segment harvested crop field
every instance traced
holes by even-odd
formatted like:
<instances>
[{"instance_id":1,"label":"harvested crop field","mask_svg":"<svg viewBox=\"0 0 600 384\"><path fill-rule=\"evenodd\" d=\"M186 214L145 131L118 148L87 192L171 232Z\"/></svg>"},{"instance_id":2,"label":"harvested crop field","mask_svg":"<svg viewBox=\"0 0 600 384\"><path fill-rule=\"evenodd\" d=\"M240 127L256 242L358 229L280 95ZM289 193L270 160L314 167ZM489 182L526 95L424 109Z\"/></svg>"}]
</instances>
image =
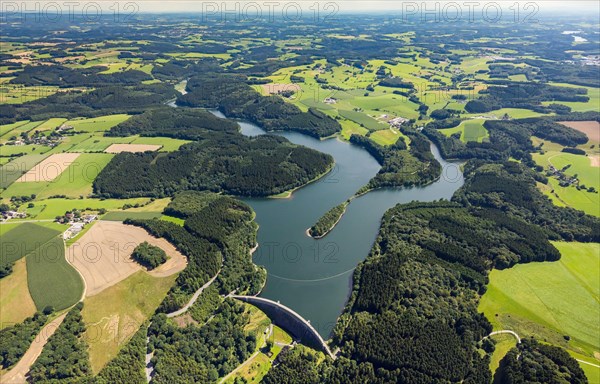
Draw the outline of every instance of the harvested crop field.
<instances>
[{"instance_id":1,"label":"harvested crop field","mask_svg":"<svg viewBox=\"0 0 600 384\"><path fill-rule=\"evenodd\" d=\"M597 156L590 156L591 166L594 167L600 167L600 156L596 155Z\"/></svg>"},{"instance_id":2,"label":"harvested crop field","mask_svg":"<svg viewBox=\"0 0 600 384\"><path fill-rule=\"evenodd\" d=\"M60 153L58 154L53 154L39 163L15 181L18 182L38 182L43 181L47 182L52 181L56 178L75 161L80 154L78 153Z\"/></svg>"},{"instance_id":3,"label":"harvested crop field","mask_svg":"<svg viewBox=\"0 0 600 384\"><path fill-rule=\"evenodd\" d=\"M86 297L93 296L112 286L138 271L145 269L132 259L131 255L136 246L145 241L163 249L169 257L166 263L148 273L156 277L163 277L172 275L183 270L187 264L186 258L171 244L165 239L153 237L141 228L124 224L120 222L98 221L83 236L69 247L67 251L67 259L80 273L86 284Z\"/></svg>"},{"instance_id":4,"label":"harvested crop field","mask_svg":"<svg viewBox=\"0 0 600 384\"><path fill-rule=\"evenodd\" d=\"M106 148L105 152L110 153L114 153L129 152L133 153L151 151L155 151L161 148L161 145L139 144L113 144Z\"/></svg>"},{"instance_id":5,"label":"harvested crop field","mask_svg":"<svg viewBox=\"0 0 600 384\"><path fill-rule=\"evenodd\" d=\"M574 129L581 132L585 133L591 141L600 141L600 122L594 121L563 121L559 123Z\"/></svg>"}]
</instances>

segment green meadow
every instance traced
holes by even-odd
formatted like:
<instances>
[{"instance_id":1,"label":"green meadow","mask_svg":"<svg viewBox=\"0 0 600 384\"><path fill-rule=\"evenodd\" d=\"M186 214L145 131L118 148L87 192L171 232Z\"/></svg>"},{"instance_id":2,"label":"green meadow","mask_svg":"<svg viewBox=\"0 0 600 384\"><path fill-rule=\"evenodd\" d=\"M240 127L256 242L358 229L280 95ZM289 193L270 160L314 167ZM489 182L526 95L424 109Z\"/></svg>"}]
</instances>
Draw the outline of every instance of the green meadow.
<instances>
[{"instance_id":1,"label":"green meadow","mask_svg":"<svg viewBox=\"0 0 600 384\"><path fill-rule=\"evenodd\" d=\"M56 310L61 310L67 308L76 303L81 299L84 289L84 282L79 274L67 261L65 257L65 245L61 237L55 237L33 252L26 256L27 273L28 285L31 296L38 310L42 310L48 306L52 307Z\"/></svg>"},{"instance_id":2,"label":"green meadow","mask_svg":"<svg viewBox=\"0 0 600 384\"><path fill-rule=\"evenodd\" d=\"M489 133L482 124L486 121L483 119L469 119L471 120L466 120L456 127L444 129L440 129L439 131L448 137L456 133L460 133L460 140L466 143L467 142L472 141L481 142L489 137Z\"/></svg>"},{"instance_id":3,"label":"green meadow","mask_svg":"<svg viewBox=\"0 0 600 384\"><path fill-rule=\"evenodd\" d=\"M599 363L594 357L600 350L600 330L598 326L600 315L600 243L577 243L553 242L561 254L561 259L556 262L521 264L507 270L493 270L489 275L490 280L487 291L481 299L479 309L491 322L495 330L506 329L515 330L521 337L534 336L541 340L564 347L585 357L589 361Z\"/></svg>"},{"instance_id":4,"label":"green meadow","mask_svg":"<svg viewBox=\"0 0 600 384\"><path fill-rule=\"evenodd\" d=\"M57 195L64 195L68 197L75 197L86 196L92 193L92 185L93 181L99 173L108 163L114 155L102 153L83 153L59 175L53 180L48 182L44 181L30 182L17 182L13 183L5 190L0 195L1 197L6 198L12 196L16 196L36 194L41 199Z\"/></svg>"},{"instance_id":5,"label":"green meadow","mask_svg":"<svg viewBox=\"0 0 600 384\"><path fill-rule=\"evenodd\" d=\"M31 154L19 157L3 165L0 169L0 188L6 188L30 169L47 157L47 154ZM0 196L4 196L1 193Z\"/></svg>"},{"instance_id":6,"label":"green meadow","mask_svg":"<svg viewBox=\"0 0 600 384\"><path fill-rule=\"evenodd\" d=\"M139 204L145 204L151 200L147 198L115 199L77 198L54 198L35 201L35 208L25 208L22 210L32 215L30 219L41 220L52 220L57 216L64 215L66 211L75 209L84 211L87 210L92 210L96 211L102 209L109 211L117 210L121 210L124 204L128 204L132 205Z\"/></svg>"},{"instance_id":7,"label":"green meadow","mask_svg":"<svg viewBox=\"0 0 600 384\"><path fill-rule=\"evenodd\" d=\"M161 212L142 212L120 211L112 211L105 214L102 218L102 220L113 221L123 221L127 219L137 219L139 220L161 218L162 214Z\"/></svg>"},{"instance_id":8,"label":"green meadow","mask_svg":"<svg viewBox=\"0 0 600 384\"><path fill-rule=\"evenodd\" d=\"M567 175L572 176L577 175L580 186L593 187L596 191L600 190L600 172L598 167L591 167L590 157L561 152L561 146L544 140L542 149L546 152L532 154L533 160L546 169L551 165L558 169L568 166L570 167L563 172ZM592 192L582 189L578 190L575 186L562 187L556 178L549 176L549 190L545 192L554 200L559 200L562 204L585 212L592 215L600 216L600 194ZM535 142L537 145L543 141L537 140Z\"/></svg>"},{"instance_id":9,"label":"green meadow","mask_svg":"<svg viewBox=\"0 0 600 384\"><path fill-rule=\"evenodd\" d=\"M14 129L29 123L29 120L26 120L22 121L18 121L14 123L2 125L0 125L0 138L2 138Z\"/></svg>"},{"instance_id":10,"label":"green meadow","mask_svg":"<svg viewBox=\"0 0 600 384\"><path fill-rule=\"evenodd\" d=\"M124 114L117 114L113 115L109 115L86 119L78 119L68 120L65 124L73 127L75 131L92 132L105 131L118 124L127 120L131 116Z\"/></svg>"},{"instance_id":11,"label":"green meadow","mask_svg":"<svg viewBox=\"0 0 600 384\"><path fill-rule=\"evenodd\" d=\"M35 128L38 131L44 131L53 130L60 126L65 122L68 120L64 118L52 118L44 122Z\"/></svg>"},{"instance_id":12,"label":"green meadow","mask_svg":"<svg viewBox=\"0 0 600 384\"><path fill-rule=\"evenodd\" d=\"M20 285L21 290L27 288L29 293L21 292L10 292L20 297L25 297L30 294L37 309L42 310L47 306L51 306L58 310L66 308L78 302L83 292L83 282L75 269L68 264L65 258L65 245L60 235L66 227L53 222L37 223L14 223L0 224L0 234L2 238L2 264L15 262L25 256L27 285ZM1 301L7 303L11 301L0 292Z\"/></svg>"},{"instance_id":13,"label":"green meadow","mask_svg":"<svg viewBox=\"0 0 600 384\"><path fill-rule=\"evenodd\" d=\"M40 225L36 223L12 223L8 224L0 224L0 233L2 237L2 248L1 265L14 262L27 255L35 251L46 243L60 234L59 225L47 226Z\"/></svg>"}]
</instances>

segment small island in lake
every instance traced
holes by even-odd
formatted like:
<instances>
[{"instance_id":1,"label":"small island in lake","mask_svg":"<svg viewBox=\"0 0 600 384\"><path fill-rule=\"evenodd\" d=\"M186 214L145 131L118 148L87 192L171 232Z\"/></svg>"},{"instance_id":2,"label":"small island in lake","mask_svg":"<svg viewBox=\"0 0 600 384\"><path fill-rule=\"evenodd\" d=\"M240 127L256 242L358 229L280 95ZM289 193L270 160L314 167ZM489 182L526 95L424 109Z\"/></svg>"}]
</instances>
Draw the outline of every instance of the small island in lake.
<instances>
[{"instance_id":1,"label":"small island in lake","mask_svg":"<svg viewBox=\"0 0 600 384\"><path fill-rule=\"evenodd\" d=\"M316 239L322 238L328 234L337 224L341 219L346 210L349 201L346 201L341 204L332 208L323 215L312 227L307 230L307 235L308 235Z\"/></svg>"}]
</instances>

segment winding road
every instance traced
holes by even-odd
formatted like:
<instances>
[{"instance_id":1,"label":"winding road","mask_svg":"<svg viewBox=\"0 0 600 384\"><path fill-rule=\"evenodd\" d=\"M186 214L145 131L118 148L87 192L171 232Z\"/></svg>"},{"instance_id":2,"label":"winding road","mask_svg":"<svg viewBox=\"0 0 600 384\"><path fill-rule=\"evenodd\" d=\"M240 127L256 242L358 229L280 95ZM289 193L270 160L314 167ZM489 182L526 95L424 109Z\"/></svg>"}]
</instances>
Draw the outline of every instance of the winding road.
<instances>
[{"instance_id":1,"label":"winding road","mask_svg":"<svg viewBox=\"0 0 600 384\"><path fill-rule=\"evenodd\" d=\"M495 335L504 334L509 334L513 336L517 339L517 344L521 344L521 339L519 335L515 332L511 330L501 330L497 331L494 331L487 336L483 338L485 339ZM589 365L600 369L600 365L588 362L588 361L583 360L575 358L574 358L578 363Z\"/></svg>"},{"instance_id":2,"label":"winding road","mask_svg":"<svg viewBox=\"0 0 600 384\"><path fill-rule=\"evenodd\" d=\"M495 335L504 334L509 334L515 337L517 341L518 345L519 344L521 343L521 339L519 335L515 332L511 330L500 330L492 332L487 336L483 338L485 339Z\"/></svg>"},{"instance_id":3,"label":"winding road","mask_svg":"<svg viewBox=\"0 0 600 384\"><path fill-rule=\"evenodd\" d=\"M219 270L213 277L195 292L189 302L179 310L167 314L167 318L172 318L183 314L196 302L201 293L213 283L218 276L221 270Z\"/></svg>"}]
</instances>

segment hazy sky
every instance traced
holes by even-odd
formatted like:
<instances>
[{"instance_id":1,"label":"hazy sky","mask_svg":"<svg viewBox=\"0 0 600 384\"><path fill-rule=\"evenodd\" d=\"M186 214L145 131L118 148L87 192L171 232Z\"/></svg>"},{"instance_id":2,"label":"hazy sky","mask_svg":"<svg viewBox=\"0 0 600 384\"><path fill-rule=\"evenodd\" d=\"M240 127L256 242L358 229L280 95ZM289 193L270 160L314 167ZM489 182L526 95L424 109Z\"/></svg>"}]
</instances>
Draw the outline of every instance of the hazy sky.
<instances>
[{"instance_id":1,"label":"hazy sky","mask_svg":"<svg viewBox=\"0 0 600 384\"><path fill-rule=\"evenodd\" d=\"M224 2L227 8L234 9L236 3L243 7L252 3L265 9L270 2L277 9L285 6L285 4L292 3L300 4L301 8L307 8L317 3L321 8L325 8L327 4L332 3L336 5L340 12L373 12L391 10L401 11L405 7L409 7L408 3L415 4L421 8L425 2L430 7L434 7L434 3L438 3L442 8L444 4L453 3L466 10L469 3L475 3L475 9L483 7L487 4L494 3L500 4L502 8L507 9L517 2L523 7L529 3L536 4L541 12L548 11L571 12L579 11L594 12L600 10L600 2L592 0L588 1L571 1L567 0L521 1L514 0L506 1L481 1L467 0L445 1L411 1L389 0L299 0L292 1L282 0L259 0L253 1L249 0L233 1L228 0L224 1L219 0L211 1L189 0L182 1L178 0L138 0L133 2L139 5L140 10L144 12L199 12L210 7L209 3L216 4L221 7Z\"/></svg>"},{"instance_id":2,"label":"hazy sky","mask_svg":"<svg viewBox=\"0 0 600 384\"><path fill-rule=\"evenodd\" d=\"M236 5L242 9L246 7L257 7L266 12L269 6L279 10L291 4L307 11L316 5L323 10L332 5L338 9L340 13L353 12L382 12L388 10L400 11L410 9L428 7L434 7L436 2L441 10L445 4L452 3L464 10L468 9L470 3L475 5L476 10L491 4L498 4L508 12L509 8L517 3L523 8L528 4L533 4L542 12L552 11L568 13L583 12L587 15L597 15L600 11L600 1L594 0L581 1L555 0L532 1L528 0L463 0L447 1L417 0L413 1L391 0L244 0L215 0L211 1L197 0L23 0L3 0L4 5L0 11L11 9L5 7L10 3L9 7L27 4L26 8L33 9L33 7L51 3L57 5L61 8L68 3L75 4L75 10L87 4L100 4L101 8L112 7L117 4L121 9L133 3L142 12L201 12L207 9L222 8L235 9Z\"/></svg>"}]
</instances>

